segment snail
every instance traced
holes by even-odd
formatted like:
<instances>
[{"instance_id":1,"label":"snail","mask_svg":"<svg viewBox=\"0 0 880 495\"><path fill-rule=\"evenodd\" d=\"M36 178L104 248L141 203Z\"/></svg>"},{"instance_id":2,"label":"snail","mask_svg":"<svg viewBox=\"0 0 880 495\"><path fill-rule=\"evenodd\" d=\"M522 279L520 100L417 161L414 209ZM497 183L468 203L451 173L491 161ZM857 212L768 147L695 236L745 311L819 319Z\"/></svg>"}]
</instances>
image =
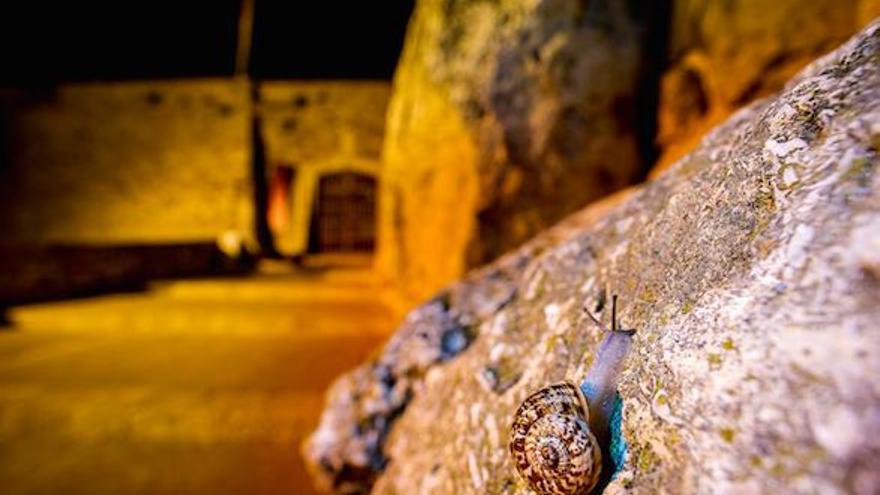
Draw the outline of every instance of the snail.
<instances>
[{"instance_id":1,"label":"snail","mask_svg":"<svg viewBox=\"0 0 880 495\"><path fill-rule=\"evenodd\" d=\"M579 385L569 382L558 383L545 387L530 395L516 411L509 438L509 448L517 470L538 495L583 495L589 493L608 473L603 471L603 458L609 458L610 424L618 382L635 330L620 329L616 317L616 295L612 303L612 327L609 331L588 309L584 310L605 335L601 343L595 360L583 382Z\"/></svg>"}]
</instances>

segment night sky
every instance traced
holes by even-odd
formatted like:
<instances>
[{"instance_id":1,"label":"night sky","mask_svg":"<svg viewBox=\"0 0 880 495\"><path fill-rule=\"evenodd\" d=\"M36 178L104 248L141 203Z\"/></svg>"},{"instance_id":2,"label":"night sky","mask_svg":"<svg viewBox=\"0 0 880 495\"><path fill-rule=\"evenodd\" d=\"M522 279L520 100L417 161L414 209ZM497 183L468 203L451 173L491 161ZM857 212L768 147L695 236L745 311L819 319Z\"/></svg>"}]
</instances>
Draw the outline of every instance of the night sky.
<instances>
[{"instance_id":1,"label":"night sky","mask_svg":"<svg viewBox=\"0 0 880 495\"><path fill-rule=\"evenodd\" d=\"M111 2L94 0L59 1L39 0L23 0L4 4L0 23L0 59L4 66L0 73L0 85L40 85L63 81L146 79L184 77L227 76L233 74L237 23L241 0L119 0ZM400 52L408 18L412 9L412 0L344 1L312 0L255 0L254 38L250 74L261 79L344 78L367 79L390 79Z\"/></svg>"}]
</instances>

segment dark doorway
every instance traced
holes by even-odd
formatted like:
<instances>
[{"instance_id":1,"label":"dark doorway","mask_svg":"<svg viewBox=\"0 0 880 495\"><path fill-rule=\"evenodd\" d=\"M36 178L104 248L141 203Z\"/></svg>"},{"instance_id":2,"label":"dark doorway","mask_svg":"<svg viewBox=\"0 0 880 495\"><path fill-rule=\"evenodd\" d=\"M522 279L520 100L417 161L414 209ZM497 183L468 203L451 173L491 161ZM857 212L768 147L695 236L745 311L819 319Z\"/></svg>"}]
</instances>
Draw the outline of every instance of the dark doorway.
<instances>
[{"instance_id":1,"label":"dark doorway","mask_svg":"<svg viewBox=\"0 0 880 495\"><path fill-rule=\"evenodd\" d=\"M312 254L319 253L371 253L375 247L375 225L376 179L369 175L353 172L343 172L325 175L320 178L310 221L308 252Z\"/></svg>"}]
</instances>

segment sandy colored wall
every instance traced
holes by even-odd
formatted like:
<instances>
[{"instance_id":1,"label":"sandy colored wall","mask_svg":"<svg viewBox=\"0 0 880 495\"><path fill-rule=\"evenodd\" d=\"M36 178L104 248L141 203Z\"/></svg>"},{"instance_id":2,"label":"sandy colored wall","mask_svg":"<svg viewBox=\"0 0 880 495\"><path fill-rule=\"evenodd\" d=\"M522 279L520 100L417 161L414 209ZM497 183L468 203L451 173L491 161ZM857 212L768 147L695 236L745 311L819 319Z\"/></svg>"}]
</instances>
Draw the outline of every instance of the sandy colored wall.
<instances>
[{"instance_id":1,"label":"sandy colored wall","mask_svg":"<svg viewBox=\"0 0 880 495\"><path fill-rule=\"evenodd\" d=\"M394 81L394 93L389 109L383 161L385 186L382 191L381 268L401 281L410 303L423 300L470 268L491 260L518 245L580 207L636 180L647 166L641 159L635 118L641 91L639 83L643 65L642 24L623 1L600 2L608 8L592 8L592 2L515 0L502 2L472 2L420 0L416 5Z\"/></svg>"},{"instance_id":2,"label":"sandy colored wall","mask_svg":"<svg viewBox=\"0 0 880 495\"><path fill-rule=\"evenodd\" d=\"M873 0L783 0L772 2L760 0L736 0L721 2L710 0L676 0L674 5L670 34L670 61L662 79L659 115L659 140L663 153L654 173L658 173L696 146L707 131L746 104L781 90L785 82L811 61L835 48L855 32L880 14L880 2Z\"/></svg>"},{"instance_id":3,"label":"sandy colored wall","mask_svg":"<svg viewBox=\"0 0 880 495\"><path fill-rule=\"evenodd\" d=\"M289 224L275 233L276 246L285 254L301 254L307 249L309 221L319 178L325 174L344 171L354 171L375 176L380 174L381 149L385 126L385 114L391 90L390 84L385 81L279 81L260 84L260 102L267 161L268 177L272 177L274 168L281 164L295 169L289 204Z\"/></svg>"},{"instance_id":4,"label":"sandy colored wall","mask_svg":"<svg viewBox=\"0 0 880 495\"><path fill-rule=\"evenodd\" d=\"M274 81L260 84L260 96L267 152L270 162L283 162L293 165L305 165L354 156L378 160L380 156L385 123L386 106L390 95L391 87L387 81Z\"/></svg>"},{"instance_id":5,"label":"sandy colored wall","mask_svg":"<svg viewBox=\"0 0 880 495\"><path fill-rule=\"evenodd\" d=\"M67 243L106 244L165 243L212 239L229 230L249 234L252 215L249 160L249 101L246 82L230 80L187 80L183 81L71 84L41 94L5 93L5 136L0 203L0 225L5 243Z\"/></svg>"}]
</instances>

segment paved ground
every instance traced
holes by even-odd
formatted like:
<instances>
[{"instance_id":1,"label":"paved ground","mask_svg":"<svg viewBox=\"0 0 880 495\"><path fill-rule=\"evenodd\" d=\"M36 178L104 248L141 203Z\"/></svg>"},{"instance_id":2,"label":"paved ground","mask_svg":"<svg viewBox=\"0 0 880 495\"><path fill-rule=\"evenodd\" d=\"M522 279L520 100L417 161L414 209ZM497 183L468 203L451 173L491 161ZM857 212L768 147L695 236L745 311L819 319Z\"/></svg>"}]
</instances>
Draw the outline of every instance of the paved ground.
<instances>
[{"instance_id":1,"label":"paved ground","mask_svg":"<svg viewBox=\"0 0 880 495\"><path fill-rule=\"evenodd\" d=\"M303 435L317 422L323 391L335 375L365 358L391 329L390 315L375 301L375 290L357 277L327 281L305 280L287 275L264 275L248 279L175 282L148 292L18 308L9 313L16 326L0 333L0 491L4 494L313 494L297 451Z\"/></svg>"}]
</instances>

